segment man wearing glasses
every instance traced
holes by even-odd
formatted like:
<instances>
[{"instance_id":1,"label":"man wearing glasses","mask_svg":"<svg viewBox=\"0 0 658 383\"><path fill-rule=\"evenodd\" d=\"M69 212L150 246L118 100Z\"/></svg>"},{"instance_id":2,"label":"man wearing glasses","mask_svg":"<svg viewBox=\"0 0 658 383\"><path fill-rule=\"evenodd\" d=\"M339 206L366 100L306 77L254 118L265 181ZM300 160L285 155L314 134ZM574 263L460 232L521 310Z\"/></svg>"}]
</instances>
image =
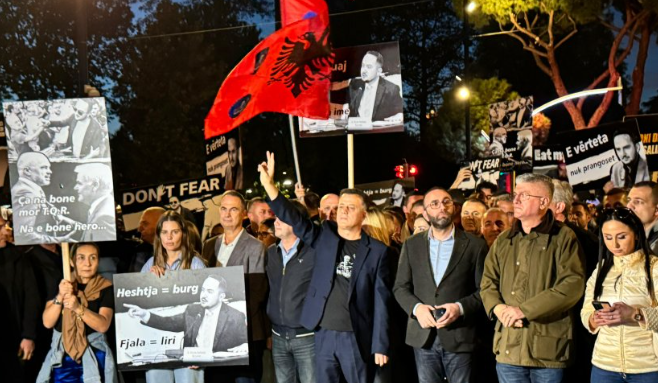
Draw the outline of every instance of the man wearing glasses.
<instances>
[{"instance_id":1,"label":"man wearing glasses","mask_svg":"<svg viewBox=\"0 0 658 383\"><path fill-rule=\"evenodd\" d=\"M476 320L482 309L479 288L487 247L485 241L455 227L453 220L456 205L446 190L439 188L433 188L425 194L423 202L425 207L424 216L432 226L429 230L409 238L402 247L398 271L393 291L396 299L412 320L408 322L406 341L414 350L420 383L440 382L446 379L451 382L471 382L472 353L476 346ZM428 262L431 267L428 273Z\"/></svg>"},{"instance_id":2,"label":"man wearing glasses","mask_svg":"<svg viewBox=\"0 0 658 383\"><path fill-rule=\"evenodd\" d=\"M562 382L563 370L570 362L574 348L571 310L584 293L584 270L581 250L573 231L556 220L549 208L555 187L549 177L536 174L523 174L517 178L516 191L514 195L514 214L517 220L510 230L502 234L493 244L487 256L481 283L481 295L485 310L490 319L497 320L493 344L497 362L498 377L500 382L522 381L529 382Z\"/></svg>"}]
</instances>

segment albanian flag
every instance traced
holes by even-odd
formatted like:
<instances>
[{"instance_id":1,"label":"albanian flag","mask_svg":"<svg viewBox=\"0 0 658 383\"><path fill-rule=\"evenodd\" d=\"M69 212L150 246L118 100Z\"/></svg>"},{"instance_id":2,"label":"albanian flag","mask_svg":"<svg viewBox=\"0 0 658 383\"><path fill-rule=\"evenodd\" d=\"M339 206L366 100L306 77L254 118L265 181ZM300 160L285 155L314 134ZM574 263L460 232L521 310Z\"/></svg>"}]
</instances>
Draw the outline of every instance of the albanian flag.
<instances>
[{"instance_id":1,"label":"albanian flag","mask_svg":"<svg viewBox=\"0 0 658 383\"><path fill-rule=\"evenodd\" d=\"M328 40L329 28L327 8L324 4L324 12L315 14L315 10L308 17L288 25L269 36L256 46L229 74L220 88L213 105L205 121L205 139L226 133L258 114L265 112L277 112L315 119L327 119L329 115L329 97L330 78L333 65L333 54Z\"/></svg>"},{"instance_id":2,"label":"albanian flag","mask_svg":"<svg viewBox=\"0 0 658 383\"><path fill-rule=\"evenodd\" d=\"M285 26L300 20L323 14L329 14L325 0L280 0L282 26Z\"/></svg>"}]
</instances>

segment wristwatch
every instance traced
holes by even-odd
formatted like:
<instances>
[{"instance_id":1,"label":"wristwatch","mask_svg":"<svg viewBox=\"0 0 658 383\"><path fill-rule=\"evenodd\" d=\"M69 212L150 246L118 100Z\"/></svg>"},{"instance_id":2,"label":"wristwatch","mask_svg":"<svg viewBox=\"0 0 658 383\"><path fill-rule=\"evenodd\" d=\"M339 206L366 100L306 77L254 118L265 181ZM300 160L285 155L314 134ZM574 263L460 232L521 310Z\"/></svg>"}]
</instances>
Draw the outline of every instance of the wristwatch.
<instances>
[{"instance_id":1,"label":"wristwatch","mask_svg":"<svg viewBox=\"0 0 658 383\"><path fill-rule=\"evenodd\" d=\"M55 297L52 302L54 303L52 304L59 305L61 306L62 304L63 303L59 301L58 302L57 297Z\"/></svg>"},{"instance_id":2,"label":"wristwatch","mask_svg":"<svg viewBox=\"0 0 658 383\"><path fill-rule=\"evenodd\" d=\"M636 322L640 322L644 320L644 318L642 314L640 309L637 309L635 313L633 318Z\"/></svg>"}]
</instances>

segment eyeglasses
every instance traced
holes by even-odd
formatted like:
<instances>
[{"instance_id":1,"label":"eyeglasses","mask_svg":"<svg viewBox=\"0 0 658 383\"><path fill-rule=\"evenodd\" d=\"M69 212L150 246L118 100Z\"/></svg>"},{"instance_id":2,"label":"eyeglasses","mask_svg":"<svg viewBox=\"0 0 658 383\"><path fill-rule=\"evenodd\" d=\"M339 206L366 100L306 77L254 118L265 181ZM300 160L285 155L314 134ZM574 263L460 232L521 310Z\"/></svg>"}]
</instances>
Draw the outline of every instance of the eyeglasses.
<instances>
[{"instance_id":1,"label":"eyeglasses","mask_svg":"<svg viewBox=\"0 0 658 383\"><path fill-rule=\"evenodd\" d=\"M512 195L513 200L516 200L518 196L521 202L526 202L530 197L539 198L544 198L543 196L531 195L526 192L517 193L515 191Z\"/></svg>"},{"instance_id":2,"label":"eyeglasses","mask_svg":"<svg viewBox=\"0 0 658 383\"><path fill-rule=\"evenodd\" d=\"M447 198L442 201L437 200L431 201L427 206L426 204L425 209L429 209L429 208L433 209L437 209L442 205L445 207L449 207L453 205L454 204L453 200Z\"/></svg>"}]
</instances>

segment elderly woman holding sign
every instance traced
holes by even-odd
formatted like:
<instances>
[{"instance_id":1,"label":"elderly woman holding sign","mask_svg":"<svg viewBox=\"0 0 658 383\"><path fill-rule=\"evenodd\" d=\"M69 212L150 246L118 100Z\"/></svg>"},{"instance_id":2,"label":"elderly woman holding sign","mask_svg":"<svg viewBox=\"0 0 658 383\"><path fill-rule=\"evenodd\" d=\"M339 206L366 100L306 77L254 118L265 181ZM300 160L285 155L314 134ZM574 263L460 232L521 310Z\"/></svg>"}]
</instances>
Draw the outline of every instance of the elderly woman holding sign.
<instances>
[{"instance_id":1,"label":"elderly woman holding sign","mask_svg":"<svg viewBox=\"0 0 658 383\"><path fill-rule=\"evenodd\" d=\"M151 272L157 276L162 276L168 271L188 269L205 269L205 264L190 242L190 233L183 217L175 211L167 211L160 218L157 224L154 242L154 255L146 262L141 271L143 273ZM180 368L172 370L162 369L153 369L146 372L146 383L203 383L205 371L195 368Z\"/></svg>"},{"instance_id":2,"label":"elderly woman holding sign","mask_svg":"<svg viewBox=\"0 0 658 383\"><path fill-rule=\"evenodd\" d=\"M99 382L114 383L118 381L113 357L105 336L112 322L113 311L113 302L112 283L98 274L99 256L98 246L93 243L79 243L74 246L71 253L71 262L74 268L73 281L61 280L59 287L59 292L53 300L47 303L43 316L43 323L46 328L54 328L52 344L37 379L37 383Z\"/></svg>"}]
</instances>

